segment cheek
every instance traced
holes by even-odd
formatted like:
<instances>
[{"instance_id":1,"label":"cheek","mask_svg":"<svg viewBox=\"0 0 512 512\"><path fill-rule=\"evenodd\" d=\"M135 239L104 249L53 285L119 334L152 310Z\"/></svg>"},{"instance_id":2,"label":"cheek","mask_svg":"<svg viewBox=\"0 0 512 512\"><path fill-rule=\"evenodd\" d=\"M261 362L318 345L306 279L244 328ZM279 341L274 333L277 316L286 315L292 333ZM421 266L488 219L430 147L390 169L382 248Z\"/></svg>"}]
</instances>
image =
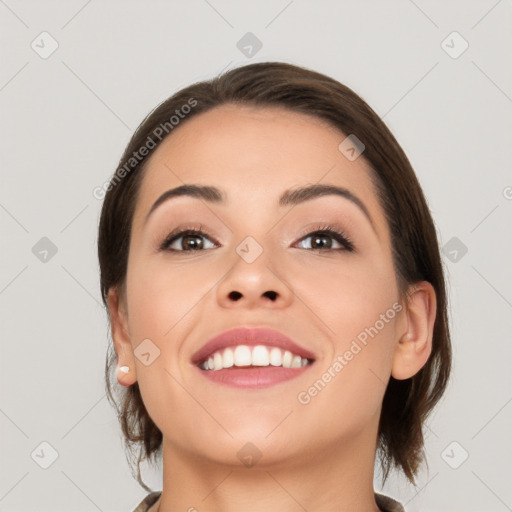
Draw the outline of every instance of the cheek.
<instances>
[{"instance_id":1,"label":"cheek","mask_svg":"<svg viewBox=\"0 0 512 512\"><path fill-rule=\"evenodd\" d=\"M346 402L348 409L350 404L367 403L372 411L379 406L390 374L396 337L396 323L402 309L392 264L382 260L369 263L361 260L339 265L318 265L315 273L295 273L298 277L294 282L294 291L315 314L315 322L331 342L330 347L326 345L318 372L328 372L317 387L321 389L324 384L331 390L322 394L322 399L317 401L320 406L325 399L324 407L328 407L329 399L339 403Z\"/></svg>"},{"instance_id":2,"label":"cheek","mask_svg":"<svg viewBox=\"0 0 512 512\"><path fill-rule=\"evenodd\" d=\"M348 256L338 261L333 260L317 261L314 269L302 268L290 266L290 274L293 278L293 291L315 315L319 327L323 326L331 339L335 340L335 348L341 350L347 342L366 329L372 326L390 309L391 310L385 319L386 330L379 321L380 331L388 330L388 320L394 318L396 313L393 307L399 296L392 262L381 259L370 259L354 258Z\"/></svg>"},{"instance_id":3,"label":"cheek","mask_svg":"<svg viewBox=\"0 0 512 512\"><path fill-rule=\"evenodd\" d=\"M317 427L319 437L338 436L342 437L355 435L366 425L374 424L378 420L384 395L391 372L395 341L397 320L402 308L385 287L374 291L370 296L358 288L346 287L345 292L353 291L352 295L338 294L325 295L333 300L325 308L324 317L333 332L330 337L332 344L318 363L316 374L309 384L296 396L302 411L301 433L306 437L310 429L314 427L315 418L323 418L321 425Z\"/></svg>"},{"instance_id":4,"label":"cheek","mask_svg":"<svg viewBox=\"0 0 512 512\"><path fill-rule=\"evenodd\" d=\"M200 269L194 266L194 270L170 265L155 259L155 261L135 262L129 270L127 280L129 303L129 315L131 332L135 338L149 338L162 341L171 339L175 333L178 322L194 312L202 297L211 289L213 284L216 280Z\"/></svg>"},{"instance_id":5,"label":"cheek","mask_svg":"<svg viewBox=\"0 0 512 512\"><path fill-rule=\"evenodd\" d=\"M191 325L197 321L202 298L215 281L207 283L198 272L186 271L156 258L152 259L133 258L128 269L127 280L129 324L131 338L136 358L137 379L145 406L152 419L163 432L169 424L175 427L183 423L183 430L189 427L185 416L173 414L175 410L169 404L180 404L180 410L186 410L190 405L190 400L177 382L183 381L180 359L182 352L183 341L187 338ZM140 357L142 342L146 343L151 360L148 366Z\"/></svg>"}]
</instances>

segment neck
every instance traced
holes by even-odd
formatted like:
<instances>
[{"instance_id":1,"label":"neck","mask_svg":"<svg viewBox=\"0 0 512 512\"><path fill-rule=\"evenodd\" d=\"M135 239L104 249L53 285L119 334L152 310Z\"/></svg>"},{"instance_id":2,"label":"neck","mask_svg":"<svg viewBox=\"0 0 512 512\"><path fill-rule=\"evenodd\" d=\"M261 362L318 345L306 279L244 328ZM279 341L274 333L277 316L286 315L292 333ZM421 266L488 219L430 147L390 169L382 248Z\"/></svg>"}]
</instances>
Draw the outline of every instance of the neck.
<instances>
[{"instance_id":1,"label":"neck","mask_svg":"<svg viewBox=\"0 0 512 512\"><path fill-rule=\"evenodd\" d=\"M176 511L199 512L207 510L211 512L259 512L263 509L267 512L295 512L302 509L311 512L338 512L358 510L373 512L379 511L374 498L373 479L376 445L376 427L361 433L356 442L352 438L348 444L341 439L334 450L331 444L322 450L316 449L293 461L268 464L263 466L261 462L250 468L218 463L195 457L178 446L164 440L163 451L163 490L159 501L151 511L172 512Z\"/></svg>"}]
</instances>

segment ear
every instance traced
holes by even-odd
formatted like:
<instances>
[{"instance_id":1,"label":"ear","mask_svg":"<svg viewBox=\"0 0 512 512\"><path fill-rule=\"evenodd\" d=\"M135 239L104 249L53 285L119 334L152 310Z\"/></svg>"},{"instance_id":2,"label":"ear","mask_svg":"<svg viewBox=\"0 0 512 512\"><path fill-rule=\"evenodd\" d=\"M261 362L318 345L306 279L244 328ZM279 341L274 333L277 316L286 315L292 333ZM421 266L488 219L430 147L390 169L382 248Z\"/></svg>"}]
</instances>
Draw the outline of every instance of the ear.
<instances>
[{"instance_id":1,"label":"ear","mask_svg":"<svg viewBox=\"0 0 512 512\"><path fill-rule=\"evenodd\" d=\"M116 288L110 288L107 299L111 326L112 337L117 358L118 363L117 368L117 378L119 383L127 388L136 382L136 368L134 355L129 332L128 317L125 298ZM129 367L129 372L125 373L119 369L124 366Z\"/></svg>"},{"instance_id":2,"label":"ear","mask_svg":"<svg viewBox=\"0 0 512 512\"><path fill-rule=\"evenodd\" d=\"M407 294L407 300L404 306L405 322L405 329L401 334L395 348L391 375L398 380L402 380L412 377L425 365L432 351L433 328L436 316L436 295L433 287L429 282L423 281L413 284Z\"/></svg>"}]
</instances>

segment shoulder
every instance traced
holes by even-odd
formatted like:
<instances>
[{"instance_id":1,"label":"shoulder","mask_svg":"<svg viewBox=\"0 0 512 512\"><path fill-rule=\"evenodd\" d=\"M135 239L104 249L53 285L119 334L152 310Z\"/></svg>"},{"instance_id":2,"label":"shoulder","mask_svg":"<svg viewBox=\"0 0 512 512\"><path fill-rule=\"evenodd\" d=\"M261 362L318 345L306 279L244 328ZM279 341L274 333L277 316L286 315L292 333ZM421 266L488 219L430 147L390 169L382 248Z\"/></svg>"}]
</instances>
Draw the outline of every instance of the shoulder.
<instances>
[{"instance_id":1,"label":"shoulder","mask_svg":"<svg viewBox=\"0 0 512 512\"><path fill-rule=\"evenodd\" d=\"M137 506L133 511L134 512L147 512L149 508L150 507L157 501L161 494L161 491L154 491L147 495Z\"/></svg>"},{"instance_id":2,"label":"shoulder","mask_svg":"<svg viewBox=\"0 0 512 512\"><path fill-rule=\"evenodd\" d=\"M402 505L397 501L390 497L375 492L375 499L378 506L382 512L406 512Z\"/></svg>"}]
</instances>

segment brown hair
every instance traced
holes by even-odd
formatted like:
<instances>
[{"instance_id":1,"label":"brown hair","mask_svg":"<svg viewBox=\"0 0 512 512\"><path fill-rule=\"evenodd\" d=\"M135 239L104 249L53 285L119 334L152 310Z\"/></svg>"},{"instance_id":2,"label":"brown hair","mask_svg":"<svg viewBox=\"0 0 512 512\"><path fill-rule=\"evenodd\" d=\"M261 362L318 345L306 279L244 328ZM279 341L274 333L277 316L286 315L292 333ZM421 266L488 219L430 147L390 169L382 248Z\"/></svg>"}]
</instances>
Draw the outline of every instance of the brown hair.
<instances>
[{"instance_id":1,"label":"brown hair","mask_svg":"<svg viewBox=\"0 0 512 512\"><path fill-rule=\"evenodd\" d=\"M422 280L430 282L436 291L437 309L433 335L432 353L423 368L411 378L403 380L390 379L384 396L378 434L378 451L384 483L392 466L401 469L413 484L420 465L425 460L422 424L441 397L447 385L451 368L451 350L444 276L435 227L424 194L408 159L389 129L367 103L348 87L327 76L302 67L280 62L263 62L235 68L211 80L195 83L181 90L163 102L146 117L134 133L106 190L99 226L98 251L101 275L101 294L106 306L109 288L123 289L126 276L131 225L139 188L148 156L133 155L142 147L151 147L149 154L171 133L173 128L200 113L224 104L233 104L267 107L283 107L292 111L312 115L327 121L346 135L353 134L365 145L363 156L373 169L373 180L390 228L394 266L401 293L405 294L408 286ZM115 387L121 396L118 404L113 394L114 370L118 360L110 344L106 362L106 387L109 400L116 407L127 447L133 456L133 448L138 448L137 480L146 490L150 490L140 479L140 462L161 455L162 434L147 413L137 383L127 388Z\"/></svg>"}]
</instances>

